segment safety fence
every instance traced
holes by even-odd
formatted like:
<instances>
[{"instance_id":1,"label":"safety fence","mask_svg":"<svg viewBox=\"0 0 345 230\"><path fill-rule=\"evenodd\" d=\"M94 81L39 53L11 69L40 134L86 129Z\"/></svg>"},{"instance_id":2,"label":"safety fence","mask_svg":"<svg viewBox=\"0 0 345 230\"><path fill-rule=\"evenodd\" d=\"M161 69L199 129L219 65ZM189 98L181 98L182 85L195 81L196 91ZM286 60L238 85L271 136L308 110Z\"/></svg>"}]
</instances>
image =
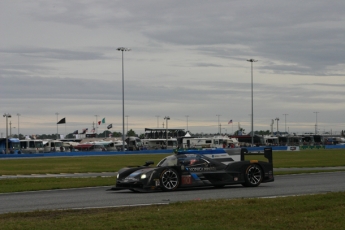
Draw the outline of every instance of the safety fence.
<instances>
[{"instance_id":1,"label":"safety fence","mask_svg":"<svg viewBox=\"0 0 345 230\"><path fill-rule=\"evenodd\" d=\"M0 154L0 158L20 158L43 157L56 157L79 156L109 156L118 155L141 154L173 154L175 150L169 150L162 149L158 150L153 150L131 151L89 151L81 152L83 151L75 152L62 152L46 153L24 154ZM345 149L345 145L327 145L321 146L272 146L272 151L295 151L304 150L321 149L319 150L326 149ZM266 147L262 146L263 147L247 147L248 152L263 153Z\"/></svg>"}]
</instances>

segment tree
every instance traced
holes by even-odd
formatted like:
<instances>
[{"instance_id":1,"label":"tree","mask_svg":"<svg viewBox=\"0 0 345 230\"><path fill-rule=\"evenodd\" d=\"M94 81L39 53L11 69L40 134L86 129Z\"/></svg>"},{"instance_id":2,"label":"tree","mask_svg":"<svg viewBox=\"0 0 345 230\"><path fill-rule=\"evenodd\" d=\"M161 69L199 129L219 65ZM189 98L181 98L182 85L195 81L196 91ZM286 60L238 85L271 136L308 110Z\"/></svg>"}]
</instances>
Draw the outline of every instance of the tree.
<instances>
[{"instance_id":1,"label":"tree","mask_svg":"<svg viewBox=\"0 0 345 230\"><path fill-rule=\"evenodd\" d=\"M127 136L136 136L135 130L134 132L131 128L127 133Z\"/></svg>"},{"instance_id":2,"label":"tree","mask_svg":"<svg viewBox=\"0 0 345 230\"><path fill-rule=\"evenodd\" d=\"M261 130L259 131L255 131L254 134L263 135L269 135L270 133L270 131L268 130L265 131Z\"/></svg>"},{"instance_id":3,"label":"tree","mask_svg":"<svg viewBox=\"0 0 345 230\"><path fill-rule=\"evenodd\" d=\"M113 132L112 136L115 137L122 137L122 133L120 132Z\"/></svg>"}]
</instances>

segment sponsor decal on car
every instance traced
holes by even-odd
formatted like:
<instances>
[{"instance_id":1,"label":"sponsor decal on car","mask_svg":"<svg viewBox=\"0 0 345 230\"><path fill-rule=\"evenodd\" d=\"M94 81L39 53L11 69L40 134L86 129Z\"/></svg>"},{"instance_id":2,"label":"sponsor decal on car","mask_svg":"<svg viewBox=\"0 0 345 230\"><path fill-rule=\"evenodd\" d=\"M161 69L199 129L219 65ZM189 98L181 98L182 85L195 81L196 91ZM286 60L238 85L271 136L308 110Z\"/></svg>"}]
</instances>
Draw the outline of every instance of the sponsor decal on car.
<instances>
[{"instance_id":1,"label":"sponsor decal on car","mask_svg":"<svg viewBox=\"0 0 345 230\"><path fill-rule=\"evenodd\" d=\"M190 167L189 169L188 167L189 171L197 172L208 171L214 171L217 169L214 167Z\"/></svg>"},{"instance_id":2,"label":"sponsor decal on car","mask_svg":"<svg viewBox=\"0 0 345 230\"><path fill-rule=\"evenodd\" d=\"M185 185L192 184L192 179L191 175L182 175L181 178L181 184Z\"/></svg>"}]
</instances>

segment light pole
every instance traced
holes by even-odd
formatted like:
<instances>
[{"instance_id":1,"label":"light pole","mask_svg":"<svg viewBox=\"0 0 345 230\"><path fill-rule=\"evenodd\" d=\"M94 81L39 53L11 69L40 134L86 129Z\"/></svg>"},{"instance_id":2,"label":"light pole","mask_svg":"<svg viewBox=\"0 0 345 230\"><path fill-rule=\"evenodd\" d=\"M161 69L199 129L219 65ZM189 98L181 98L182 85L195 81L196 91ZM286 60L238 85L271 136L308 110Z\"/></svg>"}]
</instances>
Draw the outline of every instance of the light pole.
<instances>
[{"instance_id":1,"label":"light pole","mask_svg":"<svg viewBox=\"0 0 345 230\"><path fill-rule=\"evenodd\" d=\"M159 117L161 116L156 115L157 119L157 128L159 128Z\"/></svg>"},{"instance_id":2,"label":"light pole","mask_svg":"<svg viewBox=\"0 0 345 230\"><path fill-rule=\"evenodd\" d=\"M6 117L6 148L5 153L8 153L8 118L11 118L11 115L8 113L6 113L2 116L5 117Z\"/></svg>"},{"instance_id":3,"label":"light pole","mask_svg":"<svg viewBox=\"0 0 345 230\"><path fill-rule=\"evenodd\" d=\"M122 52L122 127L122 139L123 147L123 151L125 150L124 147L125 139L124 128L125 130L124 118L125 114L124 116L124 51L130 51L131 49L123 47L118 47L117 50Z\"/></svg>"},{"instance_id":4,"label":"light pole","mask_svg":"<svg viewBox=\"0 0 345 230\"><path fill-rule=\"evenodd\" d=\"M216 116L218 116L218 129L219 135L221 131L220 132L220 127L219 122L220 124L219 117L222 116L217 114Z\"/></svg>"},{"instance_id":5,"label":"light pole","mask_svg":"<svg viewBox=\"0 0 345 230\"><path fill-rule=\"evenodd\" d=\"M126 115L127 121L127 127L126 136L128 133L128 117L130 116Z\"/></svg>"},{"instance_id":6,"label":"light pole","mask_svg":"<svg viewBox=\"0 0 345 230\"><path fill-rule=\"evenodd\" d=\"M317 134L318 129L318 125L317 114L320 112L312 112L316 114L316 119L315 130L315 134Z\"/></svg>"},{"instance_id":7,"label":"light pole","mask_svg":"<svg viewBox=\"0 0 345 230\"><path fill-rule=\"evenodd\" d=\"M251 59L250 59L246 61L251 62L251 142L253 147L254 141L254 125L253 116L254 118L253 109L253 62L257 62L257 60Z\"/></svg>"},{"instance_id":8,"label":"light pole","mask_svg":"<svg viewBox=\"0 0 345 230\"><path fill-rule=\"evenodd\" d=\"M188 133L188 119L189 115L186 115L187 121L187 130L186 130Z\"/></svg>"},{"instance_id":9,"label":"light pole","mask_svg":"<svg viewBox=\"0 0 345 230\"><path fill-rule=\"evenodd\" d=\"M12 137L12 122L10 121L9 125L10 123L10 135L8 136Z\"/></svg>"},{"instance_id":10,"label":"light pole","mask_svg":"<svg viewBox=\"0 0 345 230\"><path fill-rule=\"evenodd\" d=\"M285 117L285 134L286 132L286 116L289 114L283 114Z\"/></svg>"},{"instance_id":11,"label":"light pole","mask_svg":"<svg viewBox=\"0 0 345 230\"><path fill-rule=\"evenodd\" d=\"M17 112L18 120L18 131L17 129L18 133L18 139L20 139L19 134L19 118L20 114L18 113Z\"/></svg>"},{"instance_id":12,"label":"light pole","mask_svg":"<svg viewBox=\"0 0 345 230\"><path fill-rule=\"evenodd\" d=\"M278 126L279 118L278 117L274 119L277 121L277 136L279 131Z\"/></svg>"},{"instance_id":13,"label":"light pole","mask_svg":"<svg viewBox=\"0 0 345 230\"><path fill-rule=\"evenodd\" d=\"M58 117L59 113L55 113L57 117L57 132L56 139L58 139Z\"/></svg>"},{"instance_id":14,"label":"light pole","mask_svg":"<svg viewBox=\"0 0 345 230\"><path fill-rule=\"evenodd\" d=\"M166 149L168 146L168 120L170 120L170 117L169 116L165 116L164 118L166 121Z\"/></svg>"}]
</instances>

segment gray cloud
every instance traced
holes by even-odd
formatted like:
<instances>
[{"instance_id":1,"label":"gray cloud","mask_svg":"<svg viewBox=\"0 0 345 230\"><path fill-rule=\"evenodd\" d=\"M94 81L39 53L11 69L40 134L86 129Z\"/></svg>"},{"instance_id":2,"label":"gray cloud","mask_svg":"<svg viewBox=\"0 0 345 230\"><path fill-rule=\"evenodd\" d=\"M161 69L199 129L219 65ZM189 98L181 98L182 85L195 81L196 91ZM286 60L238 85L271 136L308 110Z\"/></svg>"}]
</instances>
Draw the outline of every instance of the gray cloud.
<instances>
[{"instance_id":1,"label":"gray cloud","mask_svg":"<svg viewBox=\"0 0 345 230\"><path fill-rule=\"evenodd\" d=\"M130 46L134 50L125 56L125 89L126 111L138 128L157 125L155 115L171 115L173 124L183 126L186 113L195 121L205 122L203 129L217 130L215 114L221 113L223 122L230 118L248 125L250 109L250 90L248 57L260 60L255 66L254 100L255 120L263 130L273 117L288 112L291 128L303 130L299 122L305 123L308 129L313 130L314 116L313 111L319 111L325 122L324 127L342 127L344 114L343 108L344 68L345 54L343 50L345 38L343 10L345 3L341 1L258 1L254 2L238 1L163 1L152 0L140 2L103 0L99 1L50 1L0 2L0 14L3 22L1 32L6 35L0 45L0 98L1 108L6 112L17 112L34 117L38 114L54 117L55 112L68 115L71 123L84 126L86 122L80 117L87 117L92 122L96 113L104 115L115 121L121 116L121 54L116 50L117 46ZM38 124L46 124L50 122L37 120Z\"/></svg>"}]
</instances>

